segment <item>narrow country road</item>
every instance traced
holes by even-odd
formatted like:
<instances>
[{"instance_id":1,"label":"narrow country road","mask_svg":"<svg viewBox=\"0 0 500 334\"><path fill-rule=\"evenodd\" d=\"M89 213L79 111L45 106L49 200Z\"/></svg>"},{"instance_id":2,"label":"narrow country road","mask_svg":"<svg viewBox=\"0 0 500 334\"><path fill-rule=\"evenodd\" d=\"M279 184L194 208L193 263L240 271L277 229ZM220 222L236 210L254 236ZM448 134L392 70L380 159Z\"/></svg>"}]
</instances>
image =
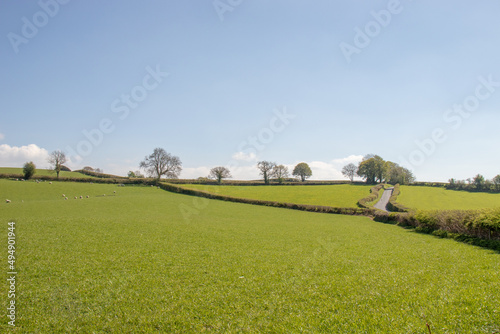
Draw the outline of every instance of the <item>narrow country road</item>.
<instances>
[{"instance_id":1,"label":"narrow country road","mask_svg":"<svg viewBox=\"0 0 500 334\"><path fill-rule=\"evenodd\" d=\"M384 211L389 212L386 208L392 194L394 188L392 186L391 188L387 188L383 193L380 199L373 207Z\"/></svg>"}]
</instances>

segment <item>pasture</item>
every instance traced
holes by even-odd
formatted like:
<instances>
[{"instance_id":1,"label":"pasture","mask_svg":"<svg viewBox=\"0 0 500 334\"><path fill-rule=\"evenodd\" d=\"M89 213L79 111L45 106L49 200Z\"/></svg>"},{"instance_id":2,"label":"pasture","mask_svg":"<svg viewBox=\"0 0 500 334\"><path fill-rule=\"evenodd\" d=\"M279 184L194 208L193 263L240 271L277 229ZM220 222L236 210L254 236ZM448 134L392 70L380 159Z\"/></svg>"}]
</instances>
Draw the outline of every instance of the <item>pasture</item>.
<instances>
[{"instance_id":1,"label":"pasture","mask_svg":"<svg viewBox=\"0 0 500 334\"><path fill-rule=\"evenodd\" d=\"M332 185L319 185L309 186L305 185L281 186L277 185L269 186L236 186L187 184L179 184L183 188L199 190L234 197L280 202L299 204L353 208L357 208L357 202L370 194L371 185L352 185L348 184Z\"/></svg>"},{"instance_id":2,"label":"pasture","mask_svg":"<svg viewBox=\"0 0 500 334\"><path fill-rule=\"evenodd\" d=\"M59 175L60 177L69 178L92 178L92 176L89 176L81 173L75 172L61 171ZM0 167L0 174L16 174L23 175L23 170L22 168L18 168ZM35 178L41 176L51 176L56 177L57 175L55 171L54 170L42 169L36 169L36 174L32 177Z\"/></svg>"},{"instance_id":3,"label":"pasture","mask_svg":"<svg viewBox=\"0 0 500 334\"><path fill-rule=\"evenodd\" d=\"M41 183L0 180L0 198L10 198L12 203L0 202L0 219L6 236L8 221L15 220L17 236L17 289L18 316L14 333L66 333L70 332L149 333L155 332L184 333L212 332L239 333L271 332L276 333L426 333L426 322L437 333L490 333L500 330L500 267L499 254L452 241L419 234L391 225L376 223L365 217L320 214L216 201L169 193L152 187L70 183L66 182ZM181 213L182 208L192 208L192 214L187 221ZM0 326L5 333L8 329L7 318L2 316ZM1 263L7 264L6 243L0 257ZM1 297L6 310L6 293ZM64 201L62 193L72 198ZM85 199L72 199L81 194ZM8 291L5 280L2 289Z\"/></svg>"},{"instance_id":4,"label":"pasture","mask_svg":"<svg viewBox=\"0 0 500 334\"><path fill-rule=\"evenodd\" d=\"M401 186L400 189L401 192L396 201L411 209L428 210L470 210L488 208L496 208L500 207L500 194L482 193L481 192L475 193L463 191L449 190L442 188L419 186Z\"/></svg>"}]
</instances>

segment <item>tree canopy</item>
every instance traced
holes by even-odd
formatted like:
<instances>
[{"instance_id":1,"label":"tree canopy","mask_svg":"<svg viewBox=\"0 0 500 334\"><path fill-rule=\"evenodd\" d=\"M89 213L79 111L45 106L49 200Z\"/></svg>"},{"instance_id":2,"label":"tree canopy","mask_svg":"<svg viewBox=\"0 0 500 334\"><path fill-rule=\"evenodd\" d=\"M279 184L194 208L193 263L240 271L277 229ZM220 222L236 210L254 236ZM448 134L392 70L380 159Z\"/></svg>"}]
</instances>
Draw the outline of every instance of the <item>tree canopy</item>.
<instances>
[{"instance_id":1,"label":"tree canopy","mask_svg":"<svg viewBox=\"0 0 500 334\"><path fill-rule=\"evenodd\" d=\"M164 176L168 178L178 178L182 170L182 164L178 156L173 156L162 148L155 148L152 154L146 156L144 160L140 163L140 168L144 169L147 172L149 176L159 179Z\"/></svg>"},{"instance_id":2,"label":"tree canopy","mask_svg":"<svg viewBox=\"0 0 500 334\"><path fill-rule=\"evenodd\" d=\"M308 164L303 162L298 164L297 164L294 169L292 175L298 177L300 177L301 181L305 183L306 179L312 176L312 172Z\"/></svg>"}]
</instances>

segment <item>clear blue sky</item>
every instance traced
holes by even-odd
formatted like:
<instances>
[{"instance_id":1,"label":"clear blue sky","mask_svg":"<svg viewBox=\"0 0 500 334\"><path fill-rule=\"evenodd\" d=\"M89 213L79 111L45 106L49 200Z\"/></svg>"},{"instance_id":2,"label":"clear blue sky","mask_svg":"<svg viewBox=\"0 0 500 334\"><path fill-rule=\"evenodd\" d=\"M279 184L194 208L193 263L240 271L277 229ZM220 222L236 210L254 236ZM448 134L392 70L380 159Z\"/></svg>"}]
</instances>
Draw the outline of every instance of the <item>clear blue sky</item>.
<instances>
[{"instance_id":1,"label":"clear blue sky","mask_svg":"<svg viewBox=\"0 0 500 334\"><path fill-rule=\"evenodd\" d=\"M452 177L464 179L480 173L489 179L500 173L500 66L500 3L489 1L305 1L288 0L218 1L70 1L43 0L39 1L3 1L0 7L0 89L0 166L21 166L26 160L34 160L39 167L47 167L46 153L61 148L71 156L70 168L80 168L87 165L102 168L105 172L121 174L138 169L139 162L157 146L182 159L184 169L181 177L205 177L212 166L230 166L236 179L257 179L256 160L270 160L290 166L302 161L310 163L316 179L342 179L339 171L345 162L357 162L364 154L373 153L412 169L420 181L445 181ZM84 134L91 133L92 142Z\"/></svg>"}]
</instances>

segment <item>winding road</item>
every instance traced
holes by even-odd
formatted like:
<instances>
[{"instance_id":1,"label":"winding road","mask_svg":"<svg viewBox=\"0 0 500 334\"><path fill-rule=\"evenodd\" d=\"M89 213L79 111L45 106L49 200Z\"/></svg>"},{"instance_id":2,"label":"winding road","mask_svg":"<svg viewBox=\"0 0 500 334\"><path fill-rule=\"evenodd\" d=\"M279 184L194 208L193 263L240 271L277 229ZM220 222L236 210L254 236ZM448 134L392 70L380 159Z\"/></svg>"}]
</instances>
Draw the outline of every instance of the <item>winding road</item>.
<instances>
[{"instance_id":1,"label":"winding road","mask_svg":"<svg viewBox=\"0 0 500 334\"><path fill-rule=\"evenodd\" d=\"M386 212L390 212L386 208L394 189L394 187L390 187L392 188L387 188L383 193L380 199L374 206L374 208L376 208L382 210Z\"/></svg>"}]
</instances>

